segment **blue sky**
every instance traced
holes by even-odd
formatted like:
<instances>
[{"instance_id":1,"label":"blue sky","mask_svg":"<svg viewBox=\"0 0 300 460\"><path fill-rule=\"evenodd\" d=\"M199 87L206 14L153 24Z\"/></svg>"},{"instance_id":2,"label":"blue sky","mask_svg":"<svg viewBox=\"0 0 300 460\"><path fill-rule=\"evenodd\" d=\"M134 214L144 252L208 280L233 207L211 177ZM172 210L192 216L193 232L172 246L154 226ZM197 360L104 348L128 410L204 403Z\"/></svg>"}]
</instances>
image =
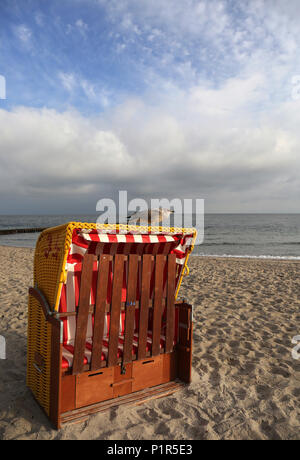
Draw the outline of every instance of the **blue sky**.
<instances>
[{"instance_id":1,"label":"blue sky","mask_svg":"<svg viewBox=\"0 0 300 460\"><path fill-rule=\"evenodd\" d=\"M50 107L64 111L68 105L76 108L81 112L94 114L112 104L119 103L130 95L140 95L154 87L159 79L163 79L165 84L190 86L202 79L209 80L211 85L219 85L226 79L235 75L241 65L224 32L222 46L212 43L209 22L216 28L214 39L229 26L225 21L221 2L213 2L215 7L203 6L205 2L189 1L185 3L190 9L178 8L178 2L159 2L155 8L152 2L125 2L86 0L45 1L41 0L3 0L1 4L0 28L1 32L1 66L7 80L7 101L2 106L9 109L17 105L36 107ZM237 2L228 2L227 8L231 15L230 27L235 26L243 19L243 8L239 7ZM181 31L176 22L183 20L187 22L194 21L190 28L184 23ZM194 19L195 9L202 23L198 30L199 21ZM165 16L159 17L163 3ZM174 16L166 14L173 7ZM219 15L215 10L219 4Z\"/></svg>"},{"instance_id":2,"label":"blue sky","mask_svg":"<svg viewBox=\"0 0 300 460\"><path fill-rule=\"evenodd\" d=\"M288 4L279 0L249 0L242 2L231 0L159 0L152 2L145 0L51 0L2 0L0 4L0 74L6 78L6 99L0 99L0 192L2 196L0 212L93 212L98 198L115 196L119 189L126 189L131 197L192 197L205 199L207 210L213 212L298 212L300 184L296 172L299 165L299 125L300 109L297 84L300 79L299 33L300 3L292 0Z\"/></svg>"}]
</instances>

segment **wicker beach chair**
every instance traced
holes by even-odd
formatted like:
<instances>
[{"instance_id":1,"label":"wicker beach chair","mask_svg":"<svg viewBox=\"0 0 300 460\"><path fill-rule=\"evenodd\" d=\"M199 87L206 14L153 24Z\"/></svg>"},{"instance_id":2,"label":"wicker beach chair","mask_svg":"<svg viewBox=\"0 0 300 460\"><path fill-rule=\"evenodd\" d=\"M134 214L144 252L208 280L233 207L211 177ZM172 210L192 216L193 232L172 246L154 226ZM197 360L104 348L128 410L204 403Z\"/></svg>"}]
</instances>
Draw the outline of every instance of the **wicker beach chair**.
<instances>
[{"instance_id":1,"label":"wicker beach chair","mask_svg":"<svg viewBox=\"0 0 300 460\"><path fill-rule=\"evenodd\" d=\"M45 230L41 233L36 246L34 264L34 287L29 289L27 385L56 428L60 428L64 423L84 418L88 415L121 404L142 402L151 398L170 394L191 380L192 332L192 306L183 301L176 300L189 255L192 251L196 233L194 229L87 224L73 223Z\"/></svg>"}]
</instances>

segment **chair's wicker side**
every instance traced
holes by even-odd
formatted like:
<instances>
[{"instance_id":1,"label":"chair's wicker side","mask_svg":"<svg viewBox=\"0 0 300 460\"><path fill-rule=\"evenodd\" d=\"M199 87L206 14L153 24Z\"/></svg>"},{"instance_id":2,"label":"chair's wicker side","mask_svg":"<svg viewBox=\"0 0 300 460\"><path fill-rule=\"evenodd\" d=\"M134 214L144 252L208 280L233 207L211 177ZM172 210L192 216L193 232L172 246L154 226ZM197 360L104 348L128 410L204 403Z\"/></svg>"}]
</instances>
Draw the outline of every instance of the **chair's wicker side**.
<instances>
[{"instance_id":1,"label":"chair's wicker side","mask_svg":"<svg viewBox=\"0 0 300 460\"><path fill-rule=\"evenodd\" d=\"M62 285L65 281L65 265L72 240L72 236L74 228L89 229L96 229L110 231L119 231L158 232L167 231L173 233L193 233L195 238L195 229L187 229L156 227L140 227L121 225L103 225L84 223L72 222L61 226L45 230L39 237L36 247L34 262L34 286L42 292L52 311L57 311L59 307L60 294ZM41 306L36 298L30 295L28 305L28 353L27 384L40 404L51 419L51 412L54 406L53 399L59 392L60 380L60 364L58 359L51 356L52 350L53 325L46 318ZM59 372L52 372L59 367ZM186 268L185 264L181 279ZM59 415L59 406L57 411Z\"/></svg>"},{"instance_id":2,"label":"chair's wicker side","mask_svg":"<svg viewBox=\"0 0 300 460\"><path fill-rule=\"evenodd\" d=\"M42 309L37 300L30 296L29 295L28 312L28 330L27 373L27 386L30 388L36 399L40 404L49 416L50 411L50 377L51 355L51 327L50 323L46 321ZM40 369L35 367L36 355L39 354L43 359L43 365Z\"/></svg>"},{"instance_id":3,"label":"chair's wicker side","mask_svg":"<svg viewBox=\"0 0 300 460\"><path fill-rule=\"evenodd\" d=\"M28 346L27 353L27 385L33 393L36 399L40 404L48 415L50 414L50 385L51 363L51 340L52 326L46 319L40 304L33 296L29 295L28 306ZM54 309L58 295L65 251L65 245L67 225L62 226L46 230L40 235L36 247L34 261L34 285L40 289L46 297L51 309ZM42 365L37 365L36 360L37 355L42 362Z\"/></svg>"}]
</instances>

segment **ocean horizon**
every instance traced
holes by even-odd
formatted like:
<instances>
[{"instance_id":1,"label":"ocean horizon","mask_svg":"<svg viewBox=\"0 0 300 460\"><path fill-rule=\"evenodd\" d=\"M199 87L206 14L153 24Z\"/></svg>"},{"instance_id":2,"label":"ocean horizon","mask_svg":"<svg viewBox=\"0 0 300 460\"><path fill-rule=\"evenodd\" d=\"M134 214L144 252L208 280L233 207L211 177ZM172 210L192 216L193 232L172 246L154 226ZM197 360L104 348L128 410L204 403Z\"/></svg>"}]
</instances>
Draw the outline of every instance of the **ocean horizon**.
<instances>
[{"instance_id":1,"label":"ocean horizon","mask_svg":"<svg viewBox=\"0 0 300 460\"><path fill-rule=\"evenodd\" d=\"M206 213L204 217L204 239L203 243L195 247L193 254L200 256L225 257L262 258L296 260L300 260L300 214L237 214L230 213L224 214ZM0 230L19 228L35 228L56 226L71 221L95 222L99 215L93 214L63 214L59 215L0 215ZM38 237L40 233L20 233L22 234L0 235L0 245L9 246L34 248Z\"/></svg>"}]
</instances>

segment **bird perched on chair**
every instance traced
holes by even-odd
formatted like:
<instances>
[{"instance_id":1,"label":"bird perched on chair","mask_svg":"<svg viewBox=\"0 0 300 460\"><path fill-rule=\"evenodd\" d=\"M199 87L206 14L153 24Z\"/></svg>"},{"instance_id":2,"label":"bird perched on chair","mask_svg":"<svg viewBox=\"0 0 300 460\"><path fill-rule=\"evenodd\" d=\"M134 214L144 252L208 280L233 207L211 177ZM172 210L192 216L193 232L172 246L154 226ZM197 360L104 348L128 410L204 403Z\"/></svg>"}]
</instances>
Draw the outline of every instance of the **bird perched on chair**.
<instances>
[{"instance_id":1,"label":"bird perched on chair","mask_svg":"<svg viewBox=\"0 0 300 460\"><path fill-rule=\"evenodd\" d=\"M155 224L160 224L165 220L172 214L174 213L174 210L167 209L163 208L160 208L156 209L151 209L144 211L140 211L133 214L127 217L127 223L130 224L137 224L135 223L150 225L148 226Z\"/></svg>"}]
</instances>

